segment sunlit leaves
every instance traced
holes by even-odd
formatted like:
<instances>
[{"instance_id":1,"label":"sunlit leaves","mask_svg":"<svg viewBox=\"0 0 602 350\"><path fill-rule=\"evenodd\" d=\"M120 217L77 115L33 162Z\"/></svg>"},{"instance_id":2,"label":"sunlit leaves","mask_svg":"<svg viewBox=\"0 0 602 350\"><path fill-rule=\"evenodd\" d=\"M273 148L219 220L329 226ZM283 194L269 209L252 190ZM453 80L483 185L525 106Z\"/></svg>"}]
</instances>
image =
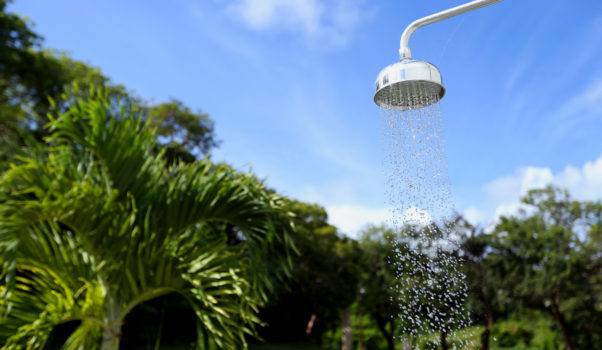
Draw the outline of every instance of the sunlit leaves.
<instances>
[{"instance_id":1,"label":"sunlit leaves","mask_svg":"<svg viewBox=\"0 0 602 350\"><path fill-rule=\"evenodd\" d=\"M19 158L3 176L0 185L0 252L2 259L0 274L3 316L0 337L6 348L39 347L57 324L76 320L81 322L65 344L65 348L95 348L101 340L115 342L125 316L140 303L170 293L179 293L187 299L197 315L199 342L208 348L237 349L246 347L245 334L254 334L254 326L260 323L256 315L259 306L265 299L271 278L287 271L289 216L281 210L282 199L249 174L241 174L224 165L215 165L206 160L194 163L168 165L156 151L155 134L135 108L115 101L102 91L72 104L67 111L51 120L47 148ZM266 260L281 265L280 273L273 273L265 264ZM238 244L230 244L228 232L235 232L239 239ZM273 249L275 241L283 251Z\"/></svg>"}]
</instances>

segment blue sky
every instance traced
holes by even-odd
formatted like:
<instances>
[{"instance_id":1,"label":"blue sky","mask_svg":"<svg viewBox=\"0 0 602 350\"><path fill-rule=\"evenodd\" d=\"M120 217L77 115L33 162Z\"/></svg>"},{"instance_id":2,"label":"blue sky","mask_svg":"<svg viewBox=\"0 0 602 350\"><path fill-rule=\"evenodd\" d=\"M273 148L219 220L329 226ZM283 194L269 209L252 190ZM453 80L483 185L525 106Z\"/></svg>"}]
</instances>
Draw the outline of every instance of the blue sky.
<instances>
[{"instance_id":1,"label":"blue sky","mask_svg":"<svg viewBox=\"0 0 602 350\"><path fill-rule=\"evenodd\" d=\"M455 0L409 1L319 0L185 0L164 1L16 0L8 9L30 17L37 32L45 37L45 46L72 52L72 56L98 67L115 82L123 84L144 98L159 102L175 97L211 115L222 143L212 156L245 171L251 169L280 193L327 207L332 222L352 236L364 224L388 219L382 162L384 145L378 108L372 103L374 80L380 69L398 60L399 38L405 26L417 18L463 3ZM530 188L552 183L568 187L578 199L602 199L602 1L506 0L479 10L422 28L413 35L410 45L414 58L428 61L439 67L448 93L442 101L450 181L456 208L476 223L486 224L500 214L516 210L518 197Z\"/></svg>"}]
</instances>

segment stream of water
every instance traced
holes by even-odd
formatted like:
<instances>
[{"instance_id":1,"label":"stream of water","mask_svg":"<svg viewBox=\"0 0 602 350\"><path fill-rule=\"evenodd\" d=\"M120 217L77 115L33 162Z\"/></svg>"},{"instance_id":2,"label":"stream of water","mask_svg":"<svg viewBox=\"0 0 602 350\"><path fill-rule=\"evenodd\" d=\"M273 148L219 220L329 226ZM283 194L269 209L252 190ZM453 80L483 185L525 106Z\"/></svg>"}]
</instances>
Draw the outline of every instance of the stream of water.
<instances>
[{"instance_id":1,"label":"stream of water","mask_svg":"<svg viewBox=\"0 0 602 350\"><path fill-rule=\"evenodd\" d=\"M394 243L396 248L391 259L397 274L396 299L392 302L399 307L398 318L403 333L410 338L442 331L447 339L453 339L456 331L469 325L469 316L464 306L467 295L465 277L461 271L459 259L450 253L455 245L454 235L450 223L455 217L450 191L441 106L436 95L426 97L416 103L428 107L411 109L404 111L381 108L382 121L386 147L384 162L387 182L386 189L389 205L392 211L391 224L401 234ZM469 345L449 341L450 348L464 348Z\"/></svg>"}]
</instances>

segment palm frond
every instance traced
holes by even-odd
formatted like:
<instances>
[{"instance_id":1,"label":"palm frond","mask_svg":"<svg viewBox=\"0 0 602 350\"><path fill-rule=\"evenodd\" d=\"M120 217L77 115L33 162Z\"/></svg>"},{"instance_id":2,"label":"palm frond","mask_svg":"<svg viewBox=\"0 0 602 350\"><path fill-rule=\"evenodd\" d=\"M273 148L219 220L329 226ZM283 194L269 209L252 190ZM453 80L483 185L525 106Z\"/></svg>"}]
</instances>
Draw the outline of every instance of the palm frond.
<instances>
[{"instance_id":1,"label":"palm frond","mask_svg":"<svg viewBox=\"0 0 602 350\"><path fill-rule=\"evenodd\" d=\"M44 152L38 150L20 158L0 178L0 309L3 313L0 335L6 349L22 347L39 348L55 325L72 320L80 320L81 324L65 344L67 349L96 348L102 333L112 332L136 305L164 294L175 292L186 297L197 316L199 342L207 349L246 349L245 335L255 334L255 326L261 323L257 316L258 307L266 300L272 277L286 274L292 242L288 235L292 228L289 215L283 209L283 200L250 174L241 174L224 165L214 165L207 159L196 163L167 166L159 153L155 154L155 134L130 107L112 104L107 96L100 93L91 99L73 104L67 112L50 121L49 145ZM227 239L227 227L234 231L241 242L233 246Z\"/></svg>"}]
</instances>

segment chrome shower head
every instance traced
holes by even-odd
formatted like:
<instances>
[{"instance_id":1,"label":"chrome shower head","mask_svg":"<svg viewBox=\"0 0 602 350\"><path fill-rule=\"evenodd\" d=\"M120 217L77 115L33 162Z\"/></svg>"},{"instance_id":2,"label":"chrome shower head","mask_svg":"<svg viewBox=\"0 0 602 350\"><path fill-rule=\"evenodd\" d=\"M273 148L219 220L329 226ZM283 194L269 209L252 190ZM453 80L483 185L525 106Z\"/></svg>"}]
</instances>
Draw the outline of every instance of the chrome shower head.
<instances>
[{"instance_id":1,"label":"chrome shower head","mask_svg":"<svg viewBox=\"0 0 602 350\"><path fill-rule=\"evenodd\" d=\"M376 92L374 96L375 103L383 108L399 110L405 110L421 108L436 103L445 95L445 89L442 84L440 71L430 63L411 59L411 51L408 45L411 35L418 29L424 26L498 2L503 0L474 0L468 3L421 18L408 25L401 36L399 53L401 61L388 66L379 73L376 82Z\"/></svg>"},{"instance_id":2,"label":"chrome shower head","mask_svg":"<svg viewBox=\"0 0 602 350\"><path fill-rule=\"evenodd\" d=\"M438 69L433 65L424 61L406 59L388 66L381 71L378 76L375 84L376 92L374 96L374 102L381 107L389 109L404 110L422 108L437 102L444 96L445 90L441 81L441 75Z\"/></svg>"}]
</instances>

